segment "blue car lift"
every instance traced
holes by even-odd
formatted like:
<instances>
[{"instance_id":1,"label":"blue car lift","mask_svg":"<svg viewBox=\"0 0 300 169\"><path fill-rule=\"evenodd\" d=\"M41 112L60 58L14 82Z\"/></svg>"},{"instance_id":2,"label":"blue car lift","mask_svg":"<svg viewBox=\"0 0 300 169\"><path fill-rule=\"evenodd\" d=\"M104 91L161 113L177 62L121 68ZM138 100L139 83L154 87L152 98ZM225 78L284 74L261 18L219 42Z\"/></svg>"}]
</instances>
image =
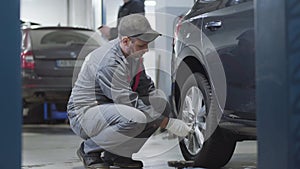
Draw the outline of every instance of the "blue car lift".
<instances>
[{"instance_id":1,"label":"blue car lift","mask_svg":"<svg viewBox=\"0 0 300 169\"><path fill-rule=\"evenodd\" d=\"M58 111L55 104L54 103L50 103L46 102L44 104L44 119L45 121L60 120L66 120L67 118L67 112L65 111Z\"/></svg>"}]
</instances>

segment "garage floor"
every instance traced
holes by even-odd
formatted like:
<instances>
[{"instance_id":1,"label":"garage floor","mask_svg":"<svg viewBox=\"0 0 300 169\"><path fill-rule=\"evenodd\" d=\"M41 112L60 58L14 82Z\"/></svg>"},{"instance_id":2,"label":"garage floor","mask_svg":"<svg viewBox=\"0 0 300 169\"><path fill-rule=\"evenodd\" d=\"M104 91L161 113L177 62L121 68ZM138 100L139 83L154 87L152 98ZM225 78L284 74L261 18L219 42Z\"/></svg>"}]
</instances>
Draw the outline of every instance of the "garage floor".
<instances>
[{"instance_id":1,"label":"garage floor","mask_svg":"<svg viewBox=\"0 0 300 169\"><path fill-rule=\"evenodd\" d=\"M58 125L23 125L23 134L22 169L84 169L81 162L77 157L75 152L82 140L73 134L68 125L64 124L60 124ZM177 143L177 139L173 138L169 138L167 133L161 133L153 136L148 140L140 152L134 155L135 160L136 159L142 160L146 169L165 169L170 168L166 165L168 160L183 160ZM256 150L257 148L256 141L239 142L233 157L229 163L224 169L256 169L256 157L257 159Z\"/></svg>"}]
</instances>

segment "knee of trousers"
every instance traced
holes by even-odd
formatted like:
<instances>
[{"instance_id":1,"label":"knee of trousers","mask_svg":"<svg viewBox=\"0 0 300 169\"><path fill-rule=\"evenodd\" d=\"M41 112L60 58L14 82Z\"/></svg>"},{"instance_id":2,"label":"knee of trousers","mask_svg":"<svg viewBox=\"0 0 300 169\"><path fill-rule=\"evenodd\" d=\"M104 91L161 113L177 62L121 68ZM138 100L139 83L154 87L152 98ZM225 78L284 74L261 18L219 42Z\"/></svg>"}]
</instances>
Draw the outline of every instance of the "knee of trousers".
<instances>
[{"instance_id":1,"label":"knee of trousers","mask_svg":"<svg viewBox=\"0 0 300 169\"><path fill-rule=\"evenodd\" d=\"M133 107L128 106L124 105L118 105L117 110L118 111L118 115L116 116L120 116L116 119L119 119L124 122L130 122L128 121L140 123L145 123L147 122L147 118L145 114L141 111Z\"/></svg>"},{"instance_id":2,"label":"knee of trousers","mask_svg":"<svg viewBox=\"0 0 300 169\"><path fill-rule=\"evenodd\" d=\"M142 113L140 114L135 114L137 115L129 119L127 119L123 121L118 123L117 126L118 130L122 133L128 136L133 137L137 136L138 135L145 129L147 122L146 116Z\"/></svg>"},{"instance_id":3,"label":"knee of trousers","mask_svg":"<svg viewBox=\"0 0 300 169\"><path fill-rule=\"evenodd\" d=\"M130 137L135 137L142 133L146 126L146 123L139 123L132 121L128 121L126 122L122 122L118 124L117 125L118 131L123 134Z\"/></svg>"}]
</instances>

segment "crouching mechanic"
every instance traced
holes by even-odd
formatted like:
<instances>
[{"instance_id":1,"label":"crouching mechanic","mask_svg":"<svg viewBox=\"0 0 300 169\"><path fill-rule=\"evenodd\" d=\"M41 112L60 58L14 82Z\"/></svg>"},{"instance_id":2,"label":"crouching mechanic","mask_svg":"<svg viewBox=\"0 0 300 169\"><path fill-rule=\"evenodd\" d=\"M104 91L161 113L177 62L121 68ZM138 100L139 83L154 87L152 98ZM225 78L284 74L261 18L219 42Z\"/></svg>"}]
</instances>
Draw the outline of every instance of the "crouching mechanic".
<instances>
[{"instance_id":1,"label":"crouching mechanic","mask_svg":"<svg viewBox=\"0 0 300 169\"><path fill-rule=\"evenodd\" d=\"M192 130L182 120L167 117L170 113L170 107L164 94L160 90L155 89L153 81L146 74L143 63L143 54L148 51L148 43L157 38L160 34L152 29L148 21L143 15L137 14L132 14L121 19L119 26L119 37L116 39L90 53L86 58L81 69L70 96L68 106L68 116L70 121L70 125L73 131L84 140L77 151L77 154L86 168L109 168L109 166L115 166L123 168L143 168L143 162L132 159L132 154L138 152L146 141L159 127L164 128L179 136L186 136Z\"/></svg>"}]
</instances>

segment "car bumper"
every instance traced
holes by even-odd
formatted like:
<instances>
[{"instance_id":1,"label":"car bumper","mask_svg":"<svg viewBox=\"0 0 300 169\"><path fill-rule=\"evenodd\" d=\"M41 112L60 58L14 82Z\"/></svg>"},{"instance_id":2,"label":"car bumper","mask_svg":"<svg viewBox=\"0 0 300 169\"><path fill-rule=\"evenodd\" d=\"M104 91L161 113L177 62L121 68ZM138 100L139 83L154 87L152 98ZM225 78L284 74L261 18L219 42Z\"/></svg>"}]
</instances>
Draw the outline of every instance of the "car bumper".
<instances>
[{"instance_id":1,"label":"car bumper","mask_svg":"<svg viewBox=\"0 0 300 169\"><path fill-rule=\"evenodd\" d=\"M239 141L248 140L256 140L257 136L256 121L254 120L238 119L232 118L228 116L223 115L223 116L219 124L220 127L223 128L227 129L231 131L237 136L237 140Z\"/></svg>"},{"instance_id":2,"label":"car bumper","mask_svg":"<svg viewBox=\"0 0 300 169\"><path fill-rule=\"evenodd\" d=\"M68 78L62 77L64 78L45 78L27 79L23 79L22 88L22 98L27 102L43 102L47 101L58 102L63 102L67 101L71 91L72 87L72 78Z\"/></svg>"}]
</instances>

